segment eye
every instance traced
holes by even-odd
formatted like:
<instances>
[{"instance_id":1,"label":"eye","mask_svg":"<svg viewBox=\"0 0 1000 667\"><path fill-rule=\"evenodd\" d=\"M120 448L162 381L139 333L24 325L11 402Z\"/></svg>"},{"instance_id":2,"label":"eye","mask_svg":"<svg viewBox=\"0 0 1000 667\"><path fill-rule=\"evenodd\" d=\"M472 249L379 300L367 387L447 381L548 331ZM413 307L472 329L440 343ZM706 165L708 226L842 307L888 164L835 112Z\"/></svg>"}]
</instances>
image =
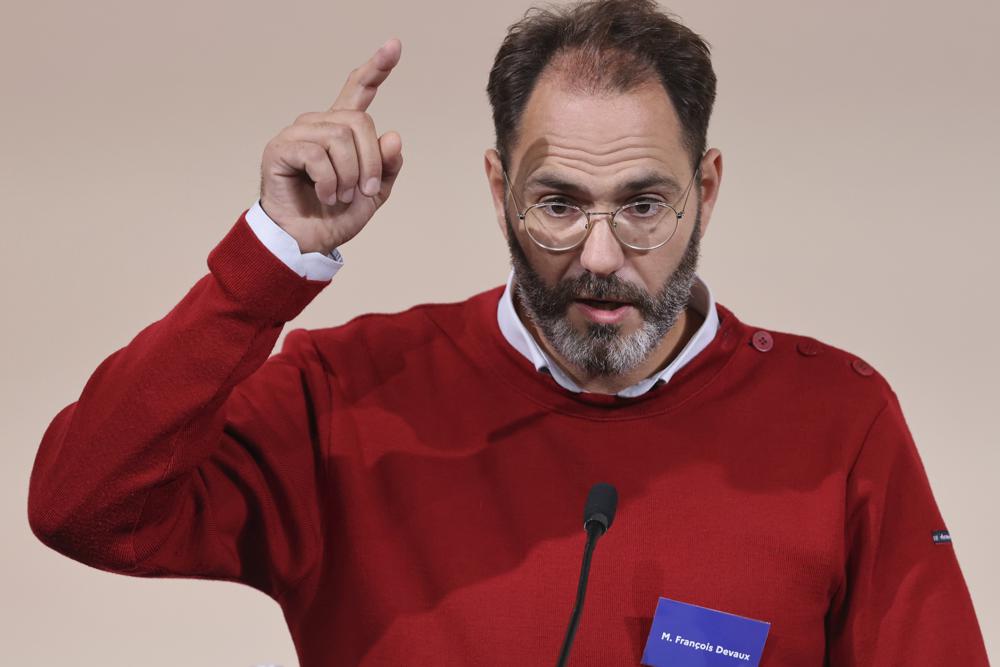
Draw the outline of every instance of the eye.
<instances>
[{"instance_id":1,"label":"eye","mask_svg":"<svg viewBox=\"0 0 1000 667\"><path fill-rule=\"evenodd\" d=\"M631 202L627 210L630 215L641 217L654 217L661 214L664 209L660 206L666 203L660 200L647 197Z\"/></svg>"},{"instance_id":2,"label":"eye","mask_svg":"<svg viewBox=\"0 0 1000 667\"><path fill-rule=\"evenodd\" d=\"M558 218L564 218L571 217L579 213L571 204L561 198L553 198L539 202L538 209L549 217Z\"/></svg>"}]
</instances>

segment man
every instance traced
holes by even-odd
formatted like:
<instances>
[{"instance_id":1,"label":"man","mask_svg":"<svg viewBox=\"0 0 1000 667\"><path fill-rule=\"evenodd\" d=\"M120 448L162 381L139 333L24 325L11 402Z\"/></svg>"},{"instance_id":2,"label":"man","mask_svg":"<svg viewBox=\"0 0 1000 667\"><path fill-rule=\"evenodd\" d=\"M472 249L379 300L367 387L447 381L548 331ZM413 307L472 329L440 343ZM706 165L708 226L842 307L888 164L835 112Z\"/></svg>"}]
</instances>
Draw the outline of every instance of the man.
<instances>
[{"instance_id":1,"label":"man","mask_svg":"<svg viewBox=\"0 0 1000 667\"><path fill-rule=\"evenodd\" d=\"M266 145L260 197L208 256L209 271L172 311L98 366L78 401L57 414L41 442L31 480L28 511L34 533L52 548L95 567L136 576L221 578L253 586L281 604L302 665L505 665L555 662L574 594L582 544L579 509L591 483L615 483L621 499L614 530L602 540L572 661L581 665L639 665L659 597L770 623L760 665L987 665L970 597L894 392L871 365L815 339L749 326L719 303L695 272L700 239L710 222L722 177L722 154L704 144L716 86L707 48L699 37L641 0L607 0L531 15L512 27L495 60L488 87L498 139L483 161L500 225L510 247L513 269L507 284L458 303L419 306L395 315L366 315L338 328L290 331L279 354L267 358L280 332L328 283L343 262L338 249L359 233L387 198L402 167L401 138L392 131L379 136L366 109L400 57L401 44L391 39L350 76L330 111L304 114Z\"/></svg>"}]
</instances>

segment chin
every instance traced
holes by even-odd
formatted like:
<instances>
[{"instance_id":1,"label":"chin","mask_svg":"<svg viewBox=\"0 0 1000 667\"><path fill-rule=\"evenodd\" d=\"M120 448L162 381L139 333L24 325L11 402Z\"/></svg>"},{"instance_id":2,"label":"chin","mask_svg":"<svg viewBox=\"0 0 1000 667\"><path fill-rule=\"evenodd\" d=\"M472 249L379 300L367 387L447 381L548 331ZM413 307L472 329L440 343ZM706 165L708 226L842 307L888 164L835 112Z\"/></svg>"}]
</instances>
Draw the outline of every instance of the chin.
<instances>
[{"instance_id":1,"label":"chin","mask_svg":"<svg viewBox=\"0 0 1000 667\"><path fill-rule=\"evenodd\" d=\"M587 376L612 378L627 374L646 362L662 338L655 328L645 323L635 328L623 326L589 322L577 325L568 317L555 323L545 333L551 344L566 361L585 372Z\"/></svg>"}]
</instances>

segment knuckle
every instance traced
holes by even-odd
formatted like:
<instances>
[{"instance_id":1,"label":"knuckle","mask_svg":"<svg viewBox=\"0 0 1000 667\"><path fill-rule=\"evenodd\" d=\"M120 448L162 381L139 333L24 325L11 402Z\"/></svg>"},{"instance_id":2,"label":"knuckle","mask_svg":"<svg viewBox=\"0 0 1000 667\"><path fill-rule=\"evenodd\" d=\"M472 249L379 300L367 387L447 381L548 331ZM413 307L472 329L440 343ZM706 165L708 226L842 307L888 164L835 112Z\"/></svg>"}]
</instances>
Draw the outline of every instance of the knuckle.
<instances>
[{"instance_id":1,"label":"knuckle","mask_svg":"<svg viewBox=\"0 0 1000 667\"><path fill-rule=\"evenodd\" d=\"M281 159L286 153L288 144L278 141L273 141L266 146L264 153L264 160L272 162Z\"/></svg>"},{"instance_id":2,"label":"knuckle","mask_svg":"<svg viewBox=\"0 0 1000 667\"><path fill-rule=\"evenodd\" d=\"M289 141L294 126L289 126L284 128L268 142L267 147L275 149L283 145Z\"/></svg>"},{"instance_id":3,"label":"knuckle","mask_svg":"<svg viewBox=\"0 0 1000 667\"><path fill-rule=\"evenodd\" d=\"M352 125L364 123L371 121L371 117L366 111L355 109L339 109L331 113L337 120Z\"/></svg>"},{"instance_id":4,"label":"knuckle","mask_svg":"<svg viewBox=\"0 0 1000 667\"><path fill-rule=\"evenodd\" d=\"M349 123L357 127L373 127L374 122L370 115L366 111L358 110L350 110L348 114Z\"/></svg>"},{"instance_id":5,"label":"knuckle","mask_svg":"<svg viewBox=\"0 0 1000 667\"><path fill-rule=\"evenodd\" d=\"M292 125L298 125L307 124L314 121L318 114L315 112L305 112L298 115Z\"/></svg>"},{"instance_id":6,"label":"knuckle","mask_svg":"<svg viewBox=\"0 0 1000 667\"><path fill-rule=\"evenodd\" d=\"M326 156L326 151L320 145L313 143L304 143L300 149L302 153L307 159L314 160L318 160Z\"/></svg>"},{"instance_id":7,"label":"knuckle","mask_svg":"<svg viewBox=\"0 0 1000 667\"><path fill-rule=\"evenodd\" d=\"M350 127L339 123L328 123L326 126L326 131L331 138L341 141L345 141L352 136L352 131Z\"/></svg>"}]
</instances>

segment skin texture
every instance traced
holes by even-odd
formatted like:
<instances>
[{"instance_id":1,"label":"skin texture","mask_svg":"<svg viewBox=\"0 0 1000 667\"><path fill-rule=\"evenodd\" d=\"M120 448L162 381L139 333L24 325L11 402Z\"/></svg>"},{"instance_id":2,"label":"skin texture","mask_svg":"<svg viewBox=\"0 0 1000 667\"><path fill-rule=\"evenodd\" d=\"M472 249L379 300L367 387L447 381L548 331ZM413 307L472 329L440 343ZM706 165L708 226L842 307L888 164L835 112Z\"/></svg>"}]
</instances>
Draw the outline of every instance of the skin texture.
<instances>
[{"instance_id":1,"label":"skin texture","mask_svg":"<svg viewBox=\"0 0 1000 667\"><path fill-rule=\"evenodd\" d=\"M700 217L699 235L707 230L718 194L722 172L722 154L715 148L709 149L699 162L701 168L690 195L685 216L670 241L656 250L637 251L619 244L604 216L598 216L585 242L572 250L558 253L542 249L531 241L514 211L559 194L587 210L610 211L640 195L655 197L681 208L683 191L694 175L693 159L683 144L681 126L667 93L657 81L647 82L625 93L590 95L573 89L548 69L539 79L525 107L509 159L511 187L516 203L506 194L501 162L495 149L487 149L483 160L499 226L509 244L517 244L536 277L552 290L566 280L581 285L594 284L587 274L600 278L615 277L654 300L678 269L695 232L694 220ZM611 374L568 361L525 313L522 305L517 312L539 345L584 391L613 394L645 378L667 365L702 323L701 315L685 307L643 360L624 372ZM670 177L676 185L657 185L638 191L622 191L620 185L650 171ZM573 301L565 311L566 324L583 337L594 323L579 304ZM580 190L562 191L528 184L534 174L554 174L579 186ZM641 308L629 307L617 330L625 337L638 331L645 324ZM515 284L519 277L515 260Z\"/></svg>"}]
</instances>

